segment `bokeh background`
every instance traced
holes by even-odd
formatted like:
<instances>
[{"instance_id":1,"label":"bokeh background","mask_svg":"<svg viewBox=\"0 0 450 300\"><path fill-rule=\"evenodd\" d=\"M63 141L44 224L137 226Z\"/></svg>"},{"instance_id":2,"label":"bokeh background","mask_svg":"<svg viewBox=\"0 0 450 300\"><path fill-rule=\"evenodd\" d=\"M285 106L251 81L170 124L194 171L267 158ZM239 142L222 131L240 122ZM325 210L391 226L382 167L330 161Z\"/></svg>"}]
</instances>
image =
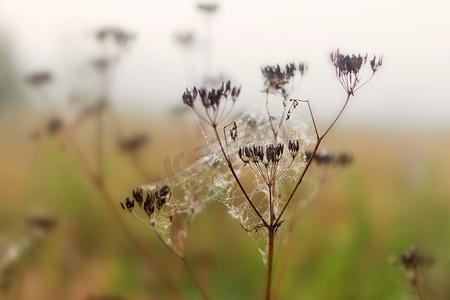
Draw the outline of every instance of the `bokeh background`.
<instances>
[{"instance_id":1,"label":"bokeh background","mask_svg":"<svg viewBox=\"0 0 450 300\"><path fill-rule=\"evenodd\" d=\"M204 142L195 120L181 105L181 96L186 87L230 79L243 87L235 115L264 101L261 65L306 62L309 69L292 96L311 100L319 125L323 128L341 107L345 94L335 77L328 55L339 47L342 52L383 55L383 65L369 84L360 90L324 145L329 152L347 152L353 156L353 163L345 168L314 168L310 181L321 181L321 188L296 224L287 266L280 284L279 299L416 299L400 267L389 263L414 244L423 253L434 257L434 266L422 271L425 299L448 299L450 295L448 281L450 262L450 189L447 182L450 177L450 75L450 25L448 1L313 1L223 1L199 3L194 1L110 1L2 0L0 8L0 299L199 299L200 295L192 279L177 258L165 248L148 225L137 221L120 209L120 203L135 186L165 178L174 160L182 154L181 168L188 168ZM265 269L254 243L220 203L210 203L191 225L187 256L200 280L214 299L258 299L263 296ZM89 172L97 166L96 108L103 116L103 166L106 197ZM104 28L117 28L130 35L128 43L100 42L97 34ZM147 264L144 252L156 260L176 289ZM60 132L69 127L78 146L74 148ZM131 232L146 250L137 252L128 236ZM284 242L280 240L274 267L277 275ZM37 83L30 82L31 74L41 74L41 81ZM125 234L117 216L128 226L130 232ZM108 107L98 105L105 97ZM131 149L132 139L139 149Z\"/></svg>"}]
</instances>

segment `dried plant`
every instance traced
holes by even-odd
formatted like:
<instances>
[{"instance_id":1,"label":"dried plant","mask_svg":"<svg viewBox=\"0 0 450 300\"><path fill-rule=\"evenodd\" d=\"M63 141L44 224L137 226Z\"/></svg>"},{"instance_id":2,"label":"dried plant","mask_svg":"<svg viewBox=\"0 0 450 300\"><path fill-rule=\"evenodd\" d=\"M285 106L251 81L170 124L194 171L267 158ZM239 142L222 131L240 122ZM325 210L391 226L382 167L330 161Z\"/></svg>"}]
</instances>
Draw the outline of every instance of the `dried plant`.
<instances>
[{"instance_id":1,"label":"dried plant","mask_svg":"<svg viewBox=\"0 0 450 300\"><path fill-rule=\"evenodd\" d=\"M427 288L436 294L441 294L436 291L430 288L424 283L423 278L423 272L434 264L434 257L420 253L415 246L411 246L410 248L398 257L391 258L390 263L395 266L399 266L405 277L408 281L419 299L423 300L424 296L421 288Z\"/></svg>"},{"instance_id":2,"label":"dried plant","mask_svg":"<svg viewBox=\"0 0 450 300\"><path fill-rule=\"evenodd\" d=\"M47 111L44 115L45 127L32 133L33 138L37 140L44 132L54 138L62 151L75 159L83 175L93 184L99 195L114 217L128 240L148 265L149 271L156 273L158 279L165 283L176 294L178 287L149 251L143 242L132 230L124 220L107 186L103 169L103 133L106 125L103 119L103 114L107 111L113 115L109 92L110 92L111 80L116 66L135 37L134 35L116 27L106 27L97 31L95 35L96 40L104 49L103 55L90 61L92 70L99 75L101 82L101 92L94 104L79 107L75 118L72 122L63 118L57 111L55 104L47 90L54 77L50 72L44 71L32 73L24 78L31 88L38 93ZM149 176L139 160L138 153L143 147L149 143L149 136L143 133L131 135L119 132L117 120L113 120L116 122L114 138L116 138L116 144L123 154L130 158L130 161L144 180L148 180ZM88 156L79 145L75 136L76 132L85 121L90 118L96 120L96 162L97 167L93 166ZM31 217L27 219L27 224L31 232L39 235L51 229L55 224L55 220L42 218ZM158 199L162 200L163 192L158 192ZM162 203L158 202L157 207L161 209Z\"/></svg>"},{"instance_id":3,"label":"dried plant","mask_svg":"<svg viewBox=\"0 0 450 300\"><path fill-rule=\"evenodd\" d=\"M183 103L192 109L199 121L211 130L213 138L208 143L210 153L194 164L192 168L175 178L169 179L172 183L166 186L172 190L180 189L180 183L195 178L193 185L188 185L202 195L202 203L216 199L225 204L232 216L240 221L241 225L254 239L267 267L266 299L272 299L272 274L275 240L278 230L285 223L284 215L292 200L297 200L295 196L306 174L313 162L322 165L326 164L345 165L351 161L351 157L347 155L334 156L318 150L322 142L341 116L355 91L367 83L382 64L382 60L375 57L371 60L372 76L362 83L360 73L368 56L342 55L338 50L331 54L331 60L336 70L336 76L346 92L346 98L340 110L330 124L321 130L318 126L309 100L289 98L294 86L294 78L303 76L308 67L304 63L297 64L291 63L282 68L278 65L262 67L266 99L265 110L253 109L231 122L226 122L240 94L241 87L233 86L229 80L216 89L200 88L186 89L182 96ZM182 250L176 248L177 226L173 216L182 215L184 220L193 217L186 208L195 198L185 186L179 197L166 198L159 210L157 194L159 189L167 187L159 183L139 187L133 191L133 199L127 198L122 207L135 215L134 208L136 203L146 214L144 221L149 223L165 243L183 259L186 250L184 242ZM281 101L277 100L276 105L281 108L281 113L275 114L269 102L269 95L281 96ZM300 105L305 106L309 115L310 123L304 122L296 106ZM254 178L250 186L241 180L248 175ZM162 213L164 205L168 207L168 213Z\"/></svg>"}]
</instances>

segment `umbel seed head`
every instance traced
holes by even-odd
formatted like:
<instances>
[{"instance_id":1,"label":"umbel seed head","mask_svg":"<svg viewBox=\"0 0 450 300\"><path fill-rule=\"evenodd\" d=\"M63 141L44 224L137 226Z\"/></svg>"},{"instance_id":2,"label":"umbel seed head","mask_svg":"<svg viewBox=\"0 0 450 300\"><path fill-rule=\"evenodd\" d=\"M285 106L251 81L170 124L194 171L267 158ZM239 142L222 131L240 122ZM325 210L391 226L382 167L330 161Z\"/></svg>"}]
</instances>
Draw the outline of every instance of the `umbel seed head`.
<instances>
[{"instance_id":1,"label":"umbel seed head","mask_svg":"<svg viewBox=\"0 0 450 300\"><path fill-rule=\"evenodd\" d=\"M290 154L292 158L295 158L297 155L299 151L299 141L297 140L290 140L288 144L288 149Z\"/></svg>"}]
</instances>

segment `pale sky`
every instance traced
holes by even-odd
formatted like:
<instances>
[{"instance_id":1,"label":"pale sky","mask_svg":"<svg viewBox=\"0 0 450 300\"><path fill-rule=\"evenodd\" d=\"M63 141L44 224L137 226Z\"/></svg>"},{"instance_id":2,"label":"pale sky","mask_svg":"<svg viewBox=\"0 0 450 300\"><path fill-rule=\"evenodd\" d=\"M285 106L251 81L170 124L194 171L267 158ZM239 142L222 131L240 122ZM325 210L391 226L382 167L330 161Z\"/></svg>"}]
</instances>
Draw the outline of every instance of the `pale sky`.
<instances>
[{"instance_id":1,"label":"pale sky","mask_svg":"<svg viewBox=\"0 0 450 300\"><path fill-rule=\"evenodd\" d=\"M432 125L450 127L450 0L413 1L395 0L367 1L363 0L273 1L247 1L243 0L219 1L219 11L209 22L195 9L195 1L168 0L164 1L66 0L0 0L0 32L10 43L20 72L26 73L37 69L50 69L59 79L61 95L68 90L85 62L93 57L95 48L91 35L94 30L105 25L117 25L137 34L137 39L119 67L115 80L113 97L118 105L136 106L140 110L170 107L180 100L183 90L200 79L204 66L201 45L196 46L190 55L176 45L173 38L173 33L187 30L195 32L200 44L210 33L212 37L209 71L225 73L235 82L242 85L242 102L251 104L264 99L260 92L262 85L260 66L270 64L304 61L309 64L309 70L300 88L293 96L309 99L318 110L332 111L339 106L345 94L334 77L334 71L329 61L329 53L339 47L342 52L368 53L384 56L384 65L371 82L357 94L348 117L351 122L367 123L371 125L388 124L419 127ZM195 78L186 76L189 67Z\"/></svg>"}]
</instances>

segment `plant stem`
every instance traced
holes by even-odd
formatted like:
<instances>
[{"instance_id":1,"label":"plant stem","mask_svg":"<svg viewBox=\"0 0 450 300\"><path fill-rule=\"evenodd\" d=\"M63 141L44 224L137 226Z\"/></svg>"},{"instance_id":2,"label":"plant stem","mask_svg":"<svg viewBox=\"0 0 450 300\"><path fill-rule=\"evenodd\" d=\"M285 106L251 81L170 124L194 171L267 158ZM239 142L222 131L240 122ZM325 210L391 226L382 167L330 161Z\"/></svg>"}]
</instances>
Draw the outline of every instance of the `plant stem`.
<instances>
[{"instance_id":1,"label":"plant stem","mask_svg":"<svg viewBox=\"0 0 450 300\"><path fill-rule=\"evenodd\" d=\"M273 258L274 242L274 238L275 232L273 228L269 226L268 231L268 250L267 271L266 291L266 295L265 299L267 300L271 300L271 295L272 275Z\"/></svg>"},{"instance_id":2,"label":"plant stem","mask_svg":"<svg viewBox=\"0 0 450 300\"><path fill-rule=\"evenodd\" d=\"M97 191L100 195L103 202L107 205L122 231L131 244L144 259L150 269L156 271L160 279L168 285L172 289L177 289L177 286L171 281L157 262L149 253L149 252L144 245L135 235L131 230L118 211L112 197L102 181L100 179L99 175L92 171L89 166L85 157L74 141L72 141L71 144L72 148L76 153L82 163L81 169L93 184ZM60 147L64 152L68 149L62 141L59 141Z\"/></svg>"},{"instance_id":3,"label":"plant stem","mask_svg":"<svg viewBox=\"0 0 450 300\"><path fill-rule=\"evenodd\" d=\"M349 94L348 92L346 100L343 106L336 117L331 124L324 133L320 136L318 136L315 146L309 159L295 186L284 205L281 211L274 224L278 224L281 219L282 216L302 181L313 160L314 157L321 143L324 138L334 126L342 114L346 107L348 103L351 96L350 92ZM316 129L316 134L318 133Z\"/></svg>"},{"instance_id":4,"label":"plant stem","mask_svg":"<svg viewBox=\"0 0 450 300\"><path fill-rule=\"evenodd\" d=\"M104 101L102 96L99 101L99 110L97 114L97 124L96 143L98 170L98 180L102 182L104 178L103 173L103 105L104 105L103 101Z\"/></svg>"},{"instance_id":5,"label":"plant stem","mask_svg":"<svg viewBox=\"0 0 450 300\"><path fill-rule=\"evenodd\" d=\"M191 276L201 293L204 299L207 300L209 299L209 297L202 285L199 281L195 275L195 274L187 261L188 260L184 257L182 257L180 256L186 268L189 272Z\"/></svg>"},{"instance_id":6,"label":"plant stem","mask_svg":"<svg viewBox=\"0 0 450 300\"><path fill-rule=\"evenodd\" d=\"M175 250L172 246L167 243L156 229L154 224L153 226L154 230L157 236L162 243L177 257L183 262L191 277L205 300L206 300L210 299L206 292L199 280L197 278L195 274L187 261L187 260L184 253L180 253L176 251Z\"/></svg>"},{"instance_id":7,"label":"plant stem","mask_svg":"<svg viewBox=\"0 0 450 300\"><path fill-rule=\"evenodd\" d=\"M413 285L414 289L420 300L424 300L423 296L422 295L421 291L417 283L413 283Z\"/></svg>"},{"instance_id":8,"label":"plant stem","mask_svg":"<svg viewBox=\"0 0 450 300\"><path fill-rule=\"evenodd\" d=\"M233 176L238 185L252 208L258 216L261 221L263 222L264 226L268 227L269 226L267 222L255 206L248 195L233 168L231 161L226 153L217 130L217 125L212 125L217 139L223 155L227 163L227 165Z\"/></svg>"}]
</instances>

